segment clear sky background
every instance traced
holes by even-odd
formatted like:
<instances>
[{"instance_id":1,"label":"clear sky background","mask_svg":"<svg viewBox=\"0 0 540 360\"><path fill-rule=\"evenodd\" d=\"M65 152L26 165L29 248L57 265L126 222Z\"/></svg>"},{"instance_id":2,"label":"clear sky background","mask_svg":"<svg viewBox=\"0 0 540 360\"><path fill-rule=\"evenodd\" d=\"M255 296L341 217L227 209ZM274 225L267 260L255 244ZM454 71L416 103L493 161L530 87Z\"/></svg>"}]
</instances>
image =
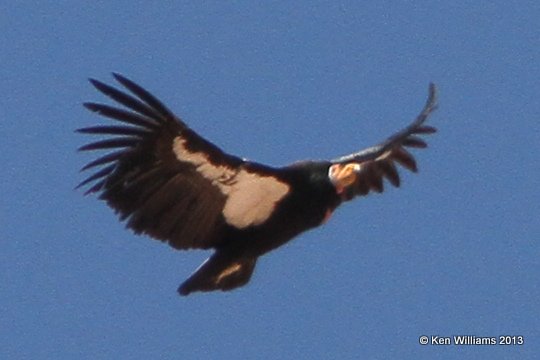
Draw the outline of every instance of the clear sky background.
<instances>
[{"instance_id":1,"label":"clear sky background","mask_svg":"<svg viewBox=\"0 0 540 360\"><path fill-rule=\"evenodd\" d=\"M212 2L62 1L48 2L22 1L3 6L0 16L0 305L0 358L5 359L181 359L239 358L254 359L375 359L534 358L540 351L539 145L540 141L540 6L538 1L454 1ZM234 292L177 296L176 287L210 254L202 251L178 252L163 244L128 232L105 204L72 189L84 176L77 171L94 156L74 151L88 139L72 130L102 122L80 105L84 101L106 101L87 83L87 76L111 82L110 71L120 72L151 90L192 127L230 153L273 165L284 165L297 160L332 158L372 145L411 121L424 105L430 80L438 84L440 108L429 121L440 131L429 138L430 148L416 152L420 174L404 173L402 187L344 205L325 226L305 234L260 260L250 284ZM524 346L420 346L420 335L524 335Z\"/></svg>"}]
</instances>

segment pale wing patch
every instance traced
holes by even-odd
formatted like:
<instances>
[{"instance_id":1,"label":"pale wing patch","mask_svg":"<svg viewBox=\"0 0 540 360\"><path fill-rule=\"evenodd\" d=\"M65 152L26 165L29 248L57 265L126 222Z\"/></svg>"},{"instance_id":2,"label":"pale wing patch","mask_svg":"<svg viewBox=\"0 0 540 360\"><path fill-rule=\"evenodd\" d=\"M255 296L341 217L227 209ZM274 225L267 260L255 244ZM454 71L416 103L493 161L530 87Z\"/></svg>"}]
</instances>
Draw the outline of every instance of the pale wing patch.
<instances>
[{"instance_id":1,"label":"pale wing patch","mask_svg":"<svg viewBox=\"0 0 540 360\"><path fill-rule=\"evenodd\" d=\"M263 176L254 172L249 172L243 169L239 170L233 169L223 165L217 166L211 163L206 154L199 152L192 152L187 149L185 140L178 136L173 142L173 150L180 161L192 163L203 177L211 181L227 198L223 211L223 215L227 223L238 228L243 228L262 224L270 217L276 205L290 190L289 185L271 176Z\"/></svg>"},{"instance_id":2,"label":"pale wing patch","mask_svg":"<svg viewBox=\"0 0 540 360\"><path fill-rule=\"evenodd\" d=\"M225 182L233 177L237 172L237 171L226 166L217 166L211 163L205 153L197 152L190 152L186 147L186 140L180 137L174 138L173 147L173 151L179 161L192 163L197 169L197 170L202 176L211 181L215 185L219 186L221 182Z\"/></svg>"},{"instance_id":3,"label":"pale wing patch","mask_svg":"<svg viewBox=\"0 0 540 360\"><path fill-rule=\"evenodd\" d=\"M388 158L391 154L393 152L389 151L387 151L383 153L374 160L377 161L382 160Z\"/></svg>"},{"instance_id":4,"label":"pale wing patch","mask_svg":"<svg viewBox=\"0 0 540 360\"><path fill-rule=\"evenodd\" d=\"M237 175L234 183L228 186L228 197L223 212L225 218L228 223L238 228L243 228L254 225L259 225L266 221L271 215L277 203L288 193L290 189L289 185L271 176L262 176L256 173L250 173L242 169Z\"/></svg>"}]
</instances>

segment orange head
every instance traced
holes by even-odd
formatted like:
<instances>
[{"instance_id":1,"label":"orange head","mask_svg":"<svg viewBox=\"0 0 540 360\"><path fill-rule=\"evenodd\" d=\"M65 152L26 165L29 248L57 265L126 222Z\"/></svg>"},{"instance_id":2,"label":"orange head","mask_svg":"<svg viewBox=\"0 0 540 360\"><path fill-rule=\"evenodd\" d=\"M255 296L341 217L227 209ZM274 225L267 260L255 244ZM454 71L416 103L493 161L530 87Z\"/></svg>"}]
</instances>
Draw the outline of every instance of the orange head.
<instances>
[{"instance_id":1,"label":"orange head","mask_svg":"<svg viewBox=\"0 0 540 360\"><path fill-rule=\"evenodd\" d=\"M338 163L330 166L328 175L330 180L336 189L336 193L339 194L343 193L344 190L355 182L357 177L357 174L360 170L362 166L357 163L348 163L344 164Z\"/></svg>"}]
</instances>

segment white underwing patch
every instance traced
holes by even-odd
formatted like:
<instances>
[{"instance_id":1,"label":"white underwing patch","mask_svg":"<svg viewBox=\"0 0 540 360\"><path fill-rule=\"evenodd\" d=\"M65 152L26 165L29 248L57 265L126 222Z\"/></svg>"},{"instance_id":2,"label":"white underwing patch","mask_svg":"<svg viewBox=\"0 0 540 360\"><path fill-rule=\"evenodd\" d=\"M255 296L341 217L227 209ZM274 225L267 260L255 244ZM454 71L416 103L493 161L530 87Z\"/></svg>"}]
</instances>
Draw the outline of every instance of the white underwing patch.
<instances>
[{"instance_id":1,"label":"white underwing patch","mask_svg":"<svg viewBox=\"0 0 540 360\"><path fill-rule=\"evenodd\" d=\"M277 202L281 200L289 191L289 185L270 176L262 176L256 173L251 173L241 169L235 178L235 183L227 187L228 197L223 212L225 218L228 223L238 228L244 228L253 225L259 225L266 221L271 215Z\"/></svg>"},{"instance_id":2,"label":"white underwing patch","mask_svg":"<svg viewBox=\"0 0 540 360\"><path fill-rule=\"evenodd\" d=\"M198 172L204 177L219 186L217 182L223 181L224 178L231 178L236 174L237 170L224 166L218 166L210 162L207 154L200 152L190 152L186 147L186 140L180 137L176 137L173 142L173 151L179 161L192 163L196 167Z\"/></svg>"},{"instance_id":3,"label":"white underwing patch","mask_svg":"<svg viewBox=\"0 0 540 360\"><path fill-rule=\"evenodd\" d=\"M391 151L387 151L385 152L375 159L377 161L382 160L388 158L391 154L392 152Z\"/></svg>"},{"instance_id":4,"label":"white underwing patch","mask_svg":"<svg viewBox=\"0 0 540 360\"><path fill-rule=\"evenodd\" d=\"M237 169L211 163L207 155L201 152L192 152L187 149L185 139L178 137L173 141L173 150L178 160L191 163L196 167L196 171L218 188L227 198L223 211L223 215L227 223L240 229L264 223L271 215L276 205L290 190L289 185L272 176L266 176L255 172L251 172L241 168Z\"/></svg>"}]
</instances>

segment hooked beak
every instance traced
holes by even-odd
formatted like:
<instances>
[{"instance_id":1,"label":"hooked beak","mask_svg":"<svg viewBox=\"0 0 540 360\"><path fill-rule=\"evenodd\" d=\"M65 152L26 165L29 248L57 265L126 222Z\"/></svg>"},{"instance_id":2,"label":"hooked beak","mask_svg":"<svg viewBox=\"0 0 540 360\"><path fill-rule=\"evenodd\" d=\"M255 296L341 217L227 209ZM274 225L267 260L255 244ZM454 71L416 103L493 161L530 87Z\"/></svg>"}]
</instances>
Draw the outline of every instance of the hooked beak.
<instances>
[{"instance_id":1,"label":"hooked beak","mask_svg":"<svg viewBox=\"0 0 540 360\"><path fill-rule=\"evenodd\" d=\"M328 175L330 180L336 189L336 194L342 194L347 187L351 185L356 181L357 175L361 168L361 165L357 163L348 163L346 164L334 164L330 166Z\"/></svg>"}]
</instances>

